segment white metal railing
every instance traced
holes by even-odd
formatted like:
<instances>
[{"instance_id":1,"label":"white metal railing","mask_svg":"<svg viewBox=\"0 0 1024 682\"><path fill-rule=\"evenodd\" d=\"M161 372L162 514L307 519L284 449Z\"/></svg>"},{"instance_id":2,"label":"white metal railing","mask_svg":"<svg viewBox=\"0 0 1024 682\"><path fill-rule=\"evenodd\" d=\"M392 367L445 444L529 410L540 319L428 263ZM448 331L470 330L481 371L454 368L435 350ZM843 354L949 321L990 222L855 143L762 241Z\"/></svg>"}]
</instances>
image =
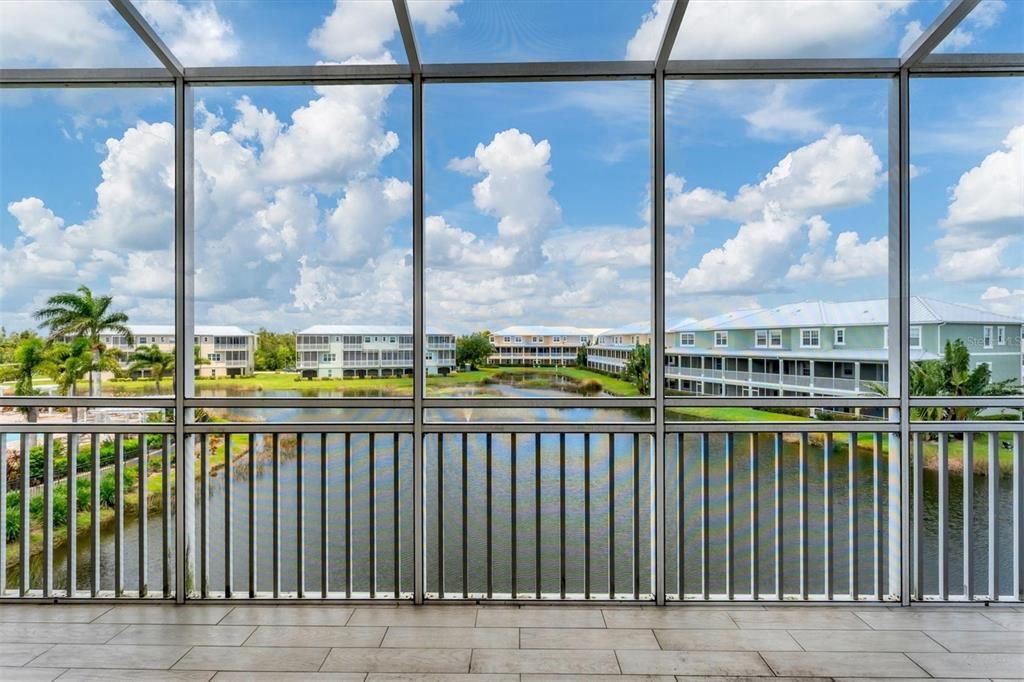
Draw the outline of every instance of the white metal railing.
<instances>
[{"instance_id":1,"label":"white metal railing","mask_svg":"<svg viewBox=\"0 0 1024 682\"><path fill-rule=\"evenodd\" d=\"M181 462L168 424L9 424L2 431L16 435L2 485L0 579L4 598L173 598L176 571L189 571L190 598L411 599L420 583L425 599L470 599L654 601L661 583L667 600L896 601L906 580L914 600L1021 601L1024 428L1020 423L914 423L909 476L900 457L898 424L872 421L741 424L668 422L663 467L659 466L652 425L431 423L424 427L423 497L413 497L413 435L407 423L330 424L210 423L190 425ZM196 497L172 495L174 477L184 472L196 480ZM194 564L176 565L171 550L181 540L195 546ZM424 540L422 575L412 555L416 536ZM194 520L195 535L180 536L179 515ZM76 453L78 476L67 477L67 452ZM901 535L912 537L912 554L903 555ZM87 524L61 510L73 504ZM659 489L664 491L664 516L657 514Z\"/></svg>"}]
</instances>

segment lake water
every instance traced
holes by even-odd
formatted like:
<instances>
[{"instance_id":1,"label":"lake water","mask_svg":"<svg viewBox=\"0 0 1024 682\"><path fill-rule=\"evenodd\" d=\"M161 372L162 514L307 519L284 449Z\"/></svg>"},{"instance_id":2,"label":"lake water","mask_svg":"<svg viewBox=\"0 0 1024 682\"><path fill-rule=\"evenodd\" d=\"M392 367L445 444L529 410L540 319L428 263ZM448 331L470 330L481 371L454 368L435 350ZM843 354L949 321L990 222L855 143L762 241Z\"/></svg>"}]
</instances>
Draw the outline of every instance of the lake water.
<instances>
[{"instance_id":1,"label":"lake water","mask_svg":"<svg viewBox=\"0 0 1024 682\"><path fill-rule=\"evenodd\" d=\"M336 435L327 439L328 575L331 592L377 593L385 596L412 591L412 436L375 435L371 468L370 435ZM616 595L633 594L635 577L640 595L651 592L653 463L648 436L615 435L613 459L608 435L565 435L565 592L580 595L587 585L585 451L590 448L590 589L594 595L607 595L612 573ZM536 591L538 576L543 593L558 593L562 588L560 434L535 435L517 435L513 477L512 436L497 434L491 438L491 587L495 594L510 594L514 572L517 592L525 596ZM438 436L428 437L426 449L426 590L440 592L440 541L443 545L444 588L449 597L463 594L463 494L466 490L466 591L479 594L487 592L487 438L481 433L466 437L466 476L463 488L462 436L444 436L440 484L438 474ZM220 470L210 477L208 514L210 590L219 591L224 585L225 497L230 485L234 589L243 594L248 586L249 479L255 480L257 590L271 591L272 479L269 439L257 438L252 470L245 452L235 461L230 482ZM306 591L318 593L322 579L320 436L305 437L301 473L305 499L298 500L299 465L294 437L282 437L279 479L281 582L283 591L295 590L298 558L298 510L303 510ZM698 438L689 434L682 441L682 486L668 485L667 584L674 594L678 582L679 546L682 550L683 591L701 592L701 482ZM734 591L748 594L751 581L751 492L749 435L736 435L732 473L733 539L732 567ZM725 593L728 528L724 436L712 435L709 442L708 510L710 592ZM786 593L798 592L800 575L798 445L786 440L782 452L783 583ZM757 487L758 588L765 594L774 592L773 513L774 462L770 435L758 440ZM824 455L820 445L808 450L808 580L811 594L824 592ZM848 591L848 458L845 449L836 448L829 462L832 479L833 590L840 595ZM874 571L872 461L865 451L855 459L858 588L870 595ZM512 420L638 421L646 418L635 411L584 408L569 410L501 409L485 418ZM935 592L937 577L937 473L927 472L924 479L924 592ZM973 500L975 592L987 592L987 478L975 475ZM955 594L962 584L962 477L950 476L950 586ZM1004 476L999 482L1000 591L1011 591L1012 480ZM339 411L295 409L233 414L276 421L340 420ZM161 514L148 518L150 590L161 588ZM137 580L138 544L137 520L128 519L124 537L126 587L134 590ZM114 534L105 532L101 546L101 588L113 588ZM79 588L89 585L91 561L88 537L81 537L78 550ZM882 546L888 546L888 489L883 461L881 484ZM401 410L345 411L345 419L397 419ZM679 441L669 438L667 481L679 481ZM57 590L65 584L65 556L56 552L53 578ZM457 411L434 415L433 419L470 420L481 416ZM677 541L676 518L679 488L682 492L682 542ZM375 550L371 556L371 482L374 493L373 539ZM34 584L42 580L38 559L33 565ZM884 593L893 592L883 563ZM513 482L515 487L515 552L513 548ZM503 394L518 394L519 388L499 387ZM376 565L376 582L371 585L372 563ZM443 526L439 524L438 508L444 509ZM350 482L346 504L346 468Z\"/></svg>"}]
</instances>

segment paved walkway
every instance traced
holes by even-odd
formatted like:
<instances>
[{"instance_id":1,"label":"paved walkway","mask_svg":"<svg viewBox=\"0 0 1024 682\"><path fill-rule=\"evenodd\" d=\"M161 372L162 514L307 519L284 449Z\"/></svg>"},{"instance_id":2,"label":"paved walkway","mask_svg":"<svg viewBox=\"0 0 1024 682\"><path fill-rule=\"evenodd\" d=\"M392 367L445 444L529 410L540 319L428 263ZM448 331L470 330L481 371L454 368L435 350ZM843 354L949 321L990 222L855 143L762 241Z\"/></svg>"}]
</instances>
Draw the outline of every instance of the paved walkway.
<instances>
[{"instance_id":1,"label":"paved walkway","mask_svg":"<svg viewBox=\"0 0 1024 682\"><path fill-rule=\"evenodd\" d=\"M483 606L296 606L0 605L0 666L0 679L7 680L409 680L572 680L577 679L658 680L778 676L782 678L1024 679L1024 607L772 607L655 607Z\"/></svg>"}]
</instances>

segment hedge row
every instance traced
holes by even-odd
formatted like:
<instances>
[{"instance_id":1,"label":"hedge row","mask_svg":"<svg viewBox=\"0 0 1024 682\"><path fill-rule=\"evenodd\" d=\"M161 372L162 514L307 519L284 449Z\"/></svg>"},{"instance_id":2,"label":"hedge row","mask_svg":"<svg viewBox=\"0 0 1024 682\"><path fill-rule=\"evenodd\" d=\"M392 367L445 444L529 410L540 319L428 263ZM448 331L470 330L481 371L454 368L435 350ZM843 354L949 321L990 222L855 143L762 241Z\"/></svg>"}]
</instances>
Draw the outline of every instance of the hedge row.
<instances>
[{"instance_id":1,"label":"hedge row","mask_svg":"<svg viewBox=\"0 0 1024 682\"><path fill-rule=\"evenodd\" d=\"M44 446L39 445L29 448L29 464L30 484L35 485L41 484L44 478L45 456ZM68 469L66 446L65 441L53 441L53 475L55 479L66 478ZM76 461L76 470L80 472L89 471L92 465L92 454L91 441L88 436L81 436ZM113 438L100 442L100 466L108 466L113 464L115 459L115 444ZM125 460L137 459L139 452L139 438L126 438L122 440ZM13 461L8 463L7 477L8 489L13 491L20 483L21 469ZM145 436L151 452L162 447L163 435L152 434Z\"/></svg>"},{"instance_id":2,"label":"hedge row","mask_svg":"<svg viewBox=\"0 0 1024 682\"><path fill-rule=\"evenodd\" d=\"M12 491L6 495L7 520L5 541L9 543L19 539L21 530L21 498L20 491ZM66 526L68 516L67 483L58 483L53 486L52 504L54 529ZM100 477L100 508L114 508L116 501L115 472L108 472ZM84 478L77 481L76 491L76 512L91 511L91 479ZM32 495L29 504L29 517L34 522L43 523L45 512L44 499L42 495ZM135 486L138 479L135 467L123 470L123 485L125 490L130 490Z\"/></svg>"}]
</instances>

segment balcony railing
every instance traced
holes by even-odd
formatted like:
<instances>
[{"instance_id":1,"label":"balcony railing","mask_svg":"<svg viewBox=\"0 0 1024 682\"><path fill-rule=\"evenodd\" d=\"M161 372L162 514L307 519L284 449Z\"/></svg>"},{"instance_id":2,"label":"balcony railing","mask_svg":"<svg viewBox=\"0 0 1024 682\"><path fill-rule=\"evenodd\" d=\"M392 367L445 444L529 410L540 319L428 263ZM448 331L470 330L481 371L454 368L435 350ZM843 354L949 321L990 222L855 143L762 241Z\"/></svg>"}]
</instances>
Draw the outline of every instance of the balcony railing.
<instances>
[{"instance_id":1,"label":"balcony railing","mask_svg":"<svg viewBox=\"0 0 1024 682\"><path fill-rule=\"evenodd\" d=\"M172 425L140 424L6 424L9 469L2 478L0 581L6 599L172 598L183 584L189 599L406 599L475 600L655 601L662 592L667 601L899 601L906 584L914 601L1021 601L1024 431L1019 421L1002 424L913 422L909 460L901 462L897 422L836 422L774 424L668 423L662 457L651 423L595 424L425 423L419 474L410 423L324 424L219 423L189 424L183 451L175 446ZM68 452L77 454L77 476L67 476ZM913 550L904 554L904 534Z\"/></svg>"},{"instance_id":2,"label":"balcony railing","mask_svg":"<svg viewBox=\"0 0 1024 682\"><path fill-rule=\"evenodd\" d=\"M668 365L666 369L666 376L673 378L681 377L729 381L742 383L787 386L802 388L815 388L848 392L869 392L869 386L887 387L887 382L863 378L859 380L848 378L799 375L728 370L693 367L684 367Z\"/></svg>"}]
</instances>

